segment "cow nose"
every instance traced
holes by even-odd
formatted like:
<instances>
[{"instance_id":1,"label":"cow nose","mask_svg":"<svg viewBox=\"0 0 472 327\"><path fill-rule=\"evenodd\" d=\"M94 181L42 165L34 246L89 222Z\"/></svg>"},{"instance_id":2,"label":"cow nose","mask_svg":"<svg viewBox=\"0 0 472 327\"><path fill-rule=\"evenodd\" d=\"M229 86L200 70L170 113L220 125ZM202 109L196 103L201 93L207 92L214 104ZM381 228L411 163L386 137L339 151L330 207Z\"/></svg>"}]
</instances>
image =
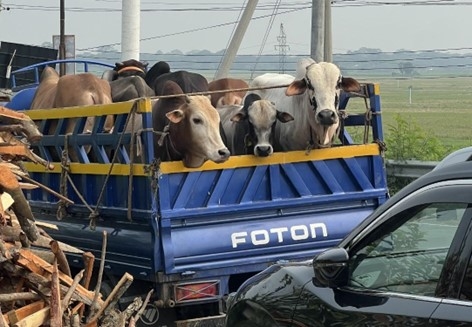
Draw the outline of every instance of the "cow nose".
<instances>
[{"instance_id":1,"label":"cow nose","mask_svg":"<svg viewBox=\"0 0 472 327\"><path fill-rule=\"evenodd\" d=\"M318 119L321 125L331 125L335 123L336 121L336 115L335 111L328 109L323 109L325 110L321 110L318 114Z\"/></svg>"},{"instance_id":2,"label":"cow nose","mask_svg":"<svg viewBox=\"0 0 472 327\"><path fill-rule=\"evenodd\" d=\"M230 154L230 151L226 148L224 148L219 150L218 149L218 153L221 157L222 158L227 159L225 158L229 158Z\"/></svg>"},{"instance_id":3,"label":"cow nose","mask_svg":"<svg viewBox=\"0 0 472 327\"><path fill-rule=\"evenodd\" d=\"M257 146L256 145L255 150L257 156L266 157L270 155L272 151L270 146Z\"/></svg>"}]
</instances>

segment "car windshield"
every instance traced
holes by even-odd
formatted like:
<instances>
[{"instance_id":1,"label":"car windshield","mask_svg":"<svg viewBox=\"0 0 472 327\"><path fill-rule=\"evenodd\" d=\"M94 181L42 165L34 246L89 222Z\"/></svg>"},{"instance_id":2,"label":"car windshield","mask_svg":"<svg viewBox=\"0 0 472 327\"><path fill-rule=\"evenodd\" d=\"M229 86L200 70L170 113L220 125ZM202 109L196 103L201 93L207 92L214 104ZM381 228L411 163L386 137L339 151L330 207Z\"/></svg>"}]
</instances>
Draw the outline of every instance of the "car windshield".
<instances>
[{"instance_id":1,"label":"car windshield","mask_svg":"<svg viewBox=\"0 0 472 327\"><path fill-rule=\"evenodd\" d=\"M382 235L362 247L351 256L349 286L420 295L433 295L435 291L445 260L455 234L467 207L465 203L436 203L400 213L395 217L396 225L388 227L382 231Z\"/></svg>"}]
</instances>

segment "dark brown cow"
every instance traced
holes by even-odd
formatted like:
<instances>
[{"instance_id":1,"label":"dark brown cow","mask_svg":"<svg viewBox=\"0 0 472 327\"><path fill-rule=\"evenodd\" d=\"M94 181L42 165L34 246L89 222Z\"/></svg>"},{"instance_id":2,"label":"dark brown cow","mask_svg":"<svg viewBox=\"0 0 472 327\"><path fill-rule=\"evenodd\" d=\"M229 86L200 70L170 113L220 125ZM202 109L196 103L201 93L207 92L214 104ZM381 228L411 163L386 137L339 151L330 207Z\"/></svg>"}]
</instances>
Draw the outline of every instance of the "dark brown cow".
<instances>
[{"instance_id":1,"label":"dark brown cow","mask_svg":"<svg viewBox=\"0 0 472 327\"><path fill-rule=\"evenodd\" d=\"M224 144L220 134L220 119L217 110L212 106L208 97L200 95L198 96L182 96L159 99L153 106L153 128L155 132L155 156L163 161L182 160L185 167L195 168L199 167L209 160L219 163L226 161L231 154ZM160 95L170 95L183 94L182 88L174 80L167 80L162 83Z\"/></svg>"},{"instance_id":2,"label":"dark brown cow","mask_svg":"<svg viewBox=\"0 0 472 327\"><path fill-rule=\"evenodd\" d=\"M211 94L211 103L215 108L219 108L226 105L237 105L242 104L242 101L247 91L235 91L233 92L221 92ZM248 88L248 83L241 79L227 78L222 78L213 81L209 83L208 90L211 91L215 91L237 89L243 89Z\"/></svg>"},{"instance_id":3,"label":"dark brown cow","mask_svg":"<svg viewBox=\"0 0 472 327\"><path fill-rule=\"evenodd\" d=\"M154 92L147 84L145 80L146 70L148 63L139 61L134 59L124 61L115 63L115 67L113 70L107 71L103 74L102 78L108 80L110 84L112 97L113 102L121 102L143 97L150 97L154 96Z\"/></svg>"}]
</instances>

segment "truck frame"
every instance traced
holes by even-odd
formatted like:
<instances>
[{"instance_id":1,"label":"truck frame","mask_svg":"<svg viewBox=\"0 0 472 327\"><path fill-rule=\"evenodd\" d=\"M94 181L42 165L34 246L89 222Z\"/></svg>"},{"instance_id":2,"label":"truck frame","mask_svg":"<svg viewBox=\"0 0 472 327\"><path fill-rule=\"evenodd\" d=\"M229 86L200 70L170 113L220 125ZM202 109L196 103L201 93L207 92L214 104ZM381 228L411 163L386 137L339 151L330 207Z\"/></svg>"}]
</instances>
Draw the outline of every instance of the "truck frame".
<instances>
[{"instance_id":1,"label":"truck frame","mask_svg":"<svg viewBox=\"0 0 472 327\"><path fill-rule=\"evenodd\" d=\"M342 94L339 108L344 116L339 144L330 148L276 153L266 159L250 155L233 156L224 164L206 163L199 169L185 168L181 162L157 162L154 157L151 105L158 98L147 98L108 105L32 110L25 111L38 125L44 136L38 144L31 145L35 152L56 166L52 171L31 163L23 163L33 179L60 193L75 203L71 204L42 189L25 191L35 218L54 227L46 231L54 238L100 257L105 232L107 236L104 293L110 290L124 272L133 274L134 282L119 305L126 305L136 296L144 296L151 289L155 290L153 298L140 321L141 325L164 326L222 326L224 318L224 299L230 292L235 291L244 280L276 262L311 259L318 253L337 244L347 234L388 198L381 113L379 84L364 83L360 94ZM105 117L111 113L116 117L112 134L102 132ZM349 113L346 106L357 97L365 108L361 113ZM94 127L90 134L80 134L87 117L95 117ZM81 255L70 253L68 258L72 267L83 267ZM78 119L73 134L65 135L64 128L68 119ZM130 131L127 127L133 119L141 119L143 129ZM363 142L356 143L348 131L361 130ZM76 162L68 161L68 151L74 151L80 159ZM52 135L49 129L51 120L57 121L59 126Z\"/></svg>"}]
</instances>

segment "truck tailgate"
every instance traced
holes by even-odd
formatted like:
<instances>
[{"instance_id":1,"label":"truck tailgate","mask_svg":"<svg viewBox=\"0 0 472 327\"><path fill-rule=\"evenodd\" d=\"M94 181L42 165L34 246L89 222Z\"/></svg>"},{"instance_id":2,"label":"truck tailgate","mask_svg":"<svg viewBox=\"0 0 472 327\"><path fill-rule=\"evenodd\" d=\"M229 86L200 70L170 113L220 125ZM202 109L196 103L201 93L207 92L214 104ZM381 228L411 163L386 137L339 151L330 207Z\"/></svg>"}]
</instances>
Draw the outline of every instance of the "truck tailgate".
<instances>
[{"instance_id":1,"label":"truck tailgate","mask_svg":"<svg viewBox=\"0 0 472 327\"><path fill-rule=\"evenodd\" d=\"M219 164L208 163L198 170L186 169L178 162L161 163L160 168L158 197L156 197L154 214L160 230L165 270L168 274L238 266L241 272L252 271L257 264L267 264L280 260L310 258L317 252L338 243L343 236L365 218L371 212L388 198L382 158L378 144L344 146L313 150L308 154L302 151L276 153L268 158L257 158L253 156L232 157L227 163ZM156 259L162 253L155 253Z\"/></svg>"}]
</instances>

